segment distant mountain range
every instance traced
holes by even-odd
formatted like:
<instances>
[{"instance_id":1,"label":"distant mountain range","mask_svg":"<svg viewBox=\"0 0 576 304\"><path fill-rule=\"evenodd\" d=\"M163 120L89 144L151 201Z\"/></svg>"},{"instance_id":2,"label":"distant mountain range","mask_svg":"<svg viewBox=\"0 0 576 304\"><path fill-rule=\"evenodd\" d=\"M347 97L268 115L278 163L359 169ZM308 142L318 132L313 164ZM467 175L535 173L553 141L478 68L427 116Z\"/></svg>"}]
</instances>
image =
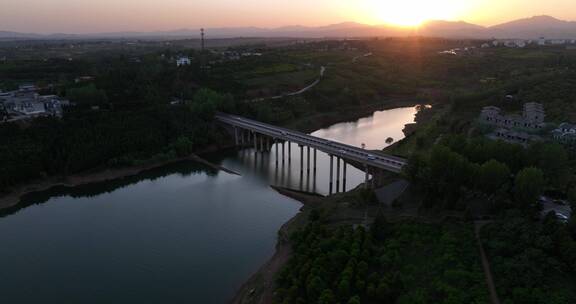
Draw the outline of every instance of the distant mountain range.
<instances>
[{"instance_id":1,"label":"distant mountain range","mask_svg":"<svg viewBox=\"0 0 576 304\"><path fill-rule=\"evenodd\" d=\"M211 28L206 29L207 38L267 37L321 38L392 36L408 36L412 35L431 36L451 38L475 38L524 39L535 39L541 37L545 37L549 39L576 39L576 22L560 20L549 16L536 16L531 18L521 19L490 27L485 27L461 21L429 21L417 28L410 29L386 25L369 25L352 22L347 22L325 26L311 27L296 25L277 28L241 27ZM199 29L180 29L171 31L143 32L119 32L84 34L64 34L60 33L44 35L40 34L0 31L0 39L87 39L110 38L154 38L158 39L199 38Z\"/></svg>"}]
</instances>

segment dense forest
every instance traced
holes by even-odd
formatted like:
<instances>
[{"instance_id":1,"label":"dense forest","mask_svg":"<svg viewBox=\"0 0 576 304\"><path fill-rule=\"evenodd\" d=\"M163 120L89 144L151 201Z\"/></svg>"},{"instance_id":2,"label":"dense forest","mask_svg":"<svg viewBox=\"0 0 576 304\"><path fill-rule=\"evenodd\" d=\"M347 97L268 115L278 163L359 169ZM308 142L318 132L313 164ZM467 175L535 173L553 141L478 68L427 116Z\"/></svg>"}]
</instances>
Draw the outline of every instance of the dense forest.
<instances>
[{"instance_id":1,"label":"dense forest","mask_svg":"<svg viewBox=\"0 0 576 304\"><path fill-rule=\"evenodd\" d=\"M413 222L389 223L383 216L379 216L370 228L345 226L335 227L326 224L317 214L313 213L311 222L304 228L294 233L289 240L294 252L292 257L277 277L276 303L346 303L350 304L365 303L399 303L403 304L428 303L488 303L488 296L471 225L454 223L432 224L425 224Z\"/></svg>"},{"instance_id":2,"label":"dense forest","mask_svg":"<svg viewBox=\"0 0 576 304\"><path fill-rule=\"evenodd\" d=\"M574 225L572 224L572 237L566 226L558 221L555 216L549 215L542 221L534 220L514 210L502 215L494 222L485 227L482 232L482 237L492 264L493 271L498 292L503 303L545 303L549 304L572 303L576 302L576 246Z\"/></svg>"},{"instance_id":3,"label":"dense forest","mask_svg":"<svg viewBox=\"0 0 576 304\"><path fill-rule=\"evenodd\" d=\"M525 149L521 146L500 141L493 141L482 137L468 138L462 135L446 135L428 154L417 153L412 156L405 170L407 177L420 186L427 195L429 206L438 205L443 208L466 208L462 204L470 193L484 194L495 208L503 209L512 206L529 208L545 190L561 193L573 193L574 183L574 173L569 170L574 160L562 145L555 143L536 143Z\"/></svg>"},{"instance_id":4,"label":"dense forest","mask_svg":"<svg viewBox=\"0 0 576 304\"><path fill-rule=\"evenodd\" d=\"M11 123L0 125L0 137L8 144L0 145L0 165L3 169L0 173L0 189L5 189L16 184L48 176L62 176L98 168L117 167L135 165L145 162L168 160L188 155L192 152L221 141L223 137L220 129L215 126L212 117L217 110L234 110L235 103L232 97L207 90L199 90L189 105L164 106L146 107L142 109L107 111L89 111L70 113L64 119L42 118L34 120L26 127Z\"/></svg>"}]
</instances>

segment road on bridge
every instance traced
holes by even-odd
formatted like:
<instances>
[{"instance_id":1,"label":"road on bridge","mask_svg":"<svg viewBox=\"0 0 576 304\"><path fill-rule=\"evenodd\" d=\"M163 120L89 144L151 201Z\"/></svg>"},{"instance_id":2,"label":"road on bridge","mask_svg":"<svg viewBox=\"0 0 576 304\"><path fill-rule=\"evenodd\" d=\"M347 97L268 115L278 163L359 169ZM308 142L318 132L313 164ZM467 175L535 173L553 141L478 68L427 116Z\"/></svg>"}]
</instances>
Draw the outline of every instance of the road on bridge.
<instances>
[{"instance_id":1,"label":"road on bridge","mask_svg":"<svg viewBox=\"0 0 576 304\"><path fill-rule=\"evenodd\" d=\"M222 113L216 115L217 120L226 124L248 130L271 137L277 140L284 141L293 142L303 146L311 147L331 155L350 161L356 162L366 166L380 169L396 173L400 173L407 162L405 159L393 156L375 154L364 149L333 141L316 137L303 133L280 127L256 121L239 116Z\"/></svg>"}]
</instances>

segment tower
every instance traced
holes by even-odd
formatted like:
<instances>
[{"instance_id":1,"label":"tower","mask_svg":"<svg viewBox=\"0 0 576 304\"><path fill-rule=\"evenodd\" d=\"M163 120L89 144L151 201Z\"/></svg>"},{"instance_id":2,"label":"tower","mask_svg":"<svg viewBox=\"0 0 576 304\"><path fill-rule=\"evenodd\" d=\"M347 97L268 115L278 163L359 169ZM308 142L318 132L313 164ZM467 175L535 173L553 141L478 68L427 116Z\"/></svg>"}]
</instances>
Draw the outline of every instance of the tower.
<instances>
[{"instance_id":1,"label":"tower","mask_svg":"<svg viewBox=\"0 0 576 304\"><path fill-rule=\"evenodd\" d=\"M201 28L201 50L200 55L201 63L200 61L201 67L200 65L201 70L204 70L205 68L205 35L204 28Z\"/></svg>"},{"instance_id":2,"label":"tower","mask_svg":"<svg viewBox=\"0 0 576 304\"><path fill-rule=\"evenodd\" d=\"M204 28L201 28L201 49L202 53L204 53L205 47L205 35Z\"/></svg>"}]
</instances>

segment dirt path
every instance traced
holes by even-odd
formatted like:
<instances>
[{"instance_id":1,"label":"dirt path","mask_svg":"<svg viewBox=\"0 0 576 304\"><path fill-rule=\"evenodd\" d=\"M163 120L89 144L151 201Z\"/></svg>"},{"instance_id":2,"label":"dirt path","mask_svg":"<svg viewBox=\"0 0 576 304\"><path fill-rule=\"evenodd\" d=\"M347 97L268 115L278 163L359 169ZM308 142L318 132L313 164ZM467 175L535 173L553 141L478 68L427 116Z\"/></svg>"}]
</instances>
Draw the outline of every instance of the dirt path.
<instances>
[{"instance_id":1,"label":"dirt path","mask_svg":"<svg viewBox=\"0 0 576 304\"><path fill-rule=\"evenodd\" d=\"M249 102L259 102L267 100L271 100L280 99L286 97L295 96L300 95L308 91L318 85L323 78L325 74L326 68L325 66L321 66L318 78L312 83L309 85L297 91L280 95L269 97L258 98L250 100Z\"/></svg>"},{"instance_id":2,"label":"dirt path","mask_svg":"<svg viewBox=\"0 0 576 304\"><path fill-rule=\"evenodd\" d=\"M480 231L483 226L490 222L482 221L477 221L474 223L475 227L475 232L476 238L480 252L481 256L482 264L484 271L487 284L489 289L491 301L492 304L501 304L497 294L492 274L490 264L481 241L480 236Z\"/></svg>"}]
</instances>

